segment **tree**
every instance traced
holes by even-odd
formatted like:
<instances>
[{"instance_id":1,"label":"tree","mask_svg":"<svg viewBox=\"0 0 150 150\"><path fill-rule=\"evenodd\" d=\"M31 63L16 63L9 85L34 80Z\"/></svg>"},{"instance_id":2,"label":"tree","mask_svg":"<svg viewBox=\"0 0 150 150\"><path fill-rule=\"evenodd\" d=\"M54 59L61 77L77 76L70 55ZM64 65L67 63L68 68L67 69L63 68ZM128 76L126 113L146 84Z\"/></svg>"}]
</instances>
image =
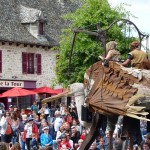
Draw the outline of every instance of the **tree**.
<instances>
[{"instance_id":1,"label":"tree","mask_svg":"<svg viewBox=\"0 0 150 150\"><path fill-rule=\"evenodd\" d=\"M70 54L72 38L73 38L73 29L80 28L88 30L93 31L97 30L96 25L99 21L100 22L101 28L104 29L108 27L112 22L119 19L126 18L129 16L129 12L125 11L123 5L119 5L121 7L111 8L107 0L82 0L82 5L74 12L66 14L64 18L68 21L70 22L70 26L68 28L64 29L62 35L60 39L60 52L59 59L57 59L56 67L56 71L58 83L60 83L66 85L76 82L83 82L83 78L85 70L92 64L96 62L98 60L98 56L103 53L103 50L101 44L97 41L98 39L94 36L89 35L82 33L78 33L75 43L71 63L70 73L68 75L68 65ZM116 39L120 44L120 48L124 41L124 35L122 32L122 26L119 26L115 25L107 32L108 41Z\"/></svg>"}]
</instances>

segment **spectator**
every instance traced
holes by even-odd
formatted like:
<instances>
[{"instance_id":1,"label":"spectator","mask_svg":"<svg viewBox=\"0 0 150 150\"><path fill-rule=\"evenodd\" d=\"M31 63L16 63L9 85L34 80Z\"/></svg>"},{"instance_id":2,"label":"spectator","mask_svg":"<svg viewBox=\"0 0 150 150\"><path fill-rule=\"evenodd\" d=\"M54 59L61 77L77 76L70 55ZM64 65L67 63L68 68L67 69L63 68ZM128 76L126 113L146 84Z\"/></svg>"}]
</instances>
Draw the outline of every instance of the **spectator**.
<instances>
[{"instance_id":1,"label":"spectator","mask_svg":"<svg viewBox=\"0 0 150 150\"><path fill-rule=\"evenodd\" d=\"M31 109L32 113L34 111L37 115L39 110L37 104L34 100L32 107L31 105Z\"/></svg>"},{"instance_id":2,"label":"spectator","mask_svg":"<svg viewBox=\"0 0 150 150\"><path fill-rule=\"evenodd\" d=\"M48 126L43 128L44 133L41 134L40 138L41 146L44 147L53 145L53 142L52 137L49 133L49 127Z\"/></svg>"},{"instance_id":3,"label":"spectator","mask_svg":"<svg viewBox=\"0 0 150 150\"><path fill-rule=\"evenodd\" d=\"M59 145L58 148L60 150L63 148L70 149L71 149L71 145L70 144L67 140L67 138L65 134L62 135L62 140Z\"/></svg>"},{"instance_id":4,"label":"spectator","mask_svg":"<svg viewBox=\"0 0 150 150\"><path fill-rule=\"evenodd\" d=\"M141 144L141 150L143 150L143 147L144 143L148 143L147 144L149 147L150 149L150 133L148 132L144 137L144 139Z\"/></svg>"},{"instance_id":5,"label":"spectator","mask_svg":"<svg viewBox=\"0 0 150 150\"><path fill-rule=\"evenodd\" d=\"M81 134L80 139L84 140L86 138L87 134L85 129L83 129Z\"/></svg>"},{"instance_id":6,"label":"spectator","mask_svg":"<svg viewBox=\"0 0 150 150\"><path fill-rule=\"evenodd\" d=\"M78 141L80 138L80 132L76 130L76 128L77 127L73 126L71 128L71 140L72 140L74 144L74 148L76 148L77 145L78 147Z\"/></svg>"},{"instance_id":7,"label":"spectator","mask_svg":"<svg viewBox=\"0 0 150 150\"><path fill-rule=\"evenodd\" d=\"M41 125L39 129L39 138L43 132L44 134L43 128L48 126L48 124L46 120L45 119L41 121ZM53 128L49 126L49 133L52 137L53 140L54 138L54 133Z\"/></svg>"},{"instance_id":8,"label":"spectator","mask_svg":"<svg viewBox=\"0 0 150 150\"><path fill-rule=\"evenodd\" d=\"M9 111L10 113L14 112L14 106L12 105L9 106Z\"/></svg>"},{"instance_id":9,"label":"spectator","mask_svg":"<svg viewBox=\"0 0 150 150\"><path fill-rule=\"evenodd\" d=\"M34 120L38 127L39 128L41 123L38 115L35 115L34 118Z\"/></svg>"},{"instance_id":10,"label":"spectator","mask_svg":"<svg viewBox=\"0 0 150 150\"><path fill-rule=\"evenodd\" d=\"M38 142L34 133L32 135L31 146L32 150L38 150Z\"/></svg>"},{"instance_id":11,"label":"spectator","mask_svg":"<svg viewBox=\"0 0 150 150\"><path fill-rule=\"evenodd\" d=\"M11 150L21 150L21 147L19 143L16 143L13 145L12 146L10 149Z\"/></svg>"},{"instance_id":12,"label":"spectator","mask_svg":"<svg viewBox=\"0 0 150 150\"><path fill-rule=\"evenodd\" d=\"M122 150L122 140L120 138L116 138L114 142L114 150Z\"/></svg>"},{"instance_id":13,"label":"spectator","mask_svg":"<svg viewBox=\"0 0 150 150\"><path fill-rule=\"evenodd\" d=\"M142 149L145 150L150 150L149 145L148 143L143 143L143 145Z\"/></svg>"},{"instance_id":14,"label":"spectator","mask_svg":"<svg viewBox=\"0 0 150 150\"><path fill-rule=\"evenodd\" d=\"M47 118L50 114L51 113L49 108L48 107L47 103L44 103L42 106L42 107L39 111L40 114L44 114L46 119L47 119Z\"/></svg>"},{"instance_id":15,"label":"spectator","mask_svg":"<svg viewBox=\"0 0 150 150\"><path fill-rule=\"evenodd\" d=\"M49 147L47 147L43 150L53 150L53 149L50 145Z\"/></svg>"},{"instance_id":16,"label":"spectator","mask_svg":"<svg viewBox=\"0 0 150 150\"><path fill-rule=\"evenodd\" d=\"M105 142L103 138L101 137L99 140L99 142L97 146L97 149L100 150L105 150L106 148L104 144Z\"/></svg>"},{"instance_id":17,"label":"spectator","mask_svg":"<svg viewBox=\"0 0 150 150\"><path fill-rule=\"evenodd\" d=\"M78 120L78 116L76 108L77 107L73 108L70 110L70 113L72 117L73 118L77 120Z\"/></svg>"},{"instance_id":18,"label":"spectator","mask_svg":"<svg viewBox=\"0 0 150 150\"><path fill-rule=\"evenodd\" d=\"M46 114L42 113L40 115L40 120L46 119L45 115Z\"/></svg>"},{"instance_id":19,"label":"spectator","mask_svg":"<svg viewBox=\"0 0 150 150\"><path fill-rule=\"evenodd\" d=\"M1 104L0 106L0 120L2 116L2 115L5 111L5 110L2 106Z\"/></svg>"},{"instance_id":20,"label":"spectator","mask_svg":"<svg viewBox=\"0 0 150 150\"><path fill-rule=\"evenodd\" d=\"M63 124L64 128L66 132L70 132L70 124L67 122Z\"/></svg>"},{"instance_id":21,"label":"spectator","mask_svg":"<svg viewBox=\"0 0 150 150\"><path fill-rule=\"evenodd\" d=\"M25 109L21 109L21 116L25 114Z\"/></svg>"},{"instance_id":22,"label":"spectator","mask_svg":"<svg viewBox=\"0 0 150 150\"><path fill-rule=\"evenodd\" d=\"M75 104L74 100L72 99L69 107L70 109L71 111L71 109L76 107Z\"/></svg>"},{"instance_id":23,"label":"spectator","mask_svg":"<svg viewBox=\"0 0 150 150\"><path fill-rule=\"evenodd\" d=\"M18 105L14 105L14 111L17 115L17 119L18 117L21 121L21 114L17 106Z\"/></svg>"},{"instance_id":24,"label":"spectator","mask_svg":"<svg viewBox=\"0 0 150 150\"><path fill-rule=\"evenodd\" d=\"M61 116L64 116L65 114L66 107L64 103L60 103L60 112Z\"/></svg>"},{"instance_id":25,"label":"spectator","mask_svg":"<svg viewBox=\"0 0 150 150\"><path fill-rule=\"evenodd\" d=\"M143 120L140 120L140 128L142 136L143 141L144 140L144 136L147 132L147 121Z\"/></svg>"},{"instance_id":26,"label":"spectator","mask_svg":"<svg viewBox=\"0 0 150 150\"><path fill-rule=\"evenodd\" d=\"M0 150L8 150L7 147L6 143L4 142L0 142Z\"/></svg>"},{"instance_id":27,"label":"spectator","mask_svg":"<svg viewBox=\"0 0 150 150\"><path fill-rule=\"evenodd\" d=\"M11 113L11 125L13 132L11 140L12 144L15 144L16 143L20 132L18 128L19 128L20 122L19 117L18 119L17 115L15 111Z\"/></svg>"},{"instance_id":28,"label":"spectator","mask_svg":"<svg viewBox=\"0 0 150 150\"><path fill-rule=\"evenodd\" d=\"M59 138L61 138L61 136L64 132L65 130L63 125L61 125L59 129L59 131L57 131L56 136L56 140Z\"/></svg>"},{"instance_id":29,"label":"spectator","mask_svg":"<svg viewBox=\"0 0 150 150\"><path fill-rule=\"evenodd\" d=\"M38 128L34 121L33 122L33 118L31 116L30 118L29 116L28 121L24 128L24 132L22 136L23 141L25 141L27 146L27 149L30 150L31 149L31 145L30 145L32 137L33 132L34 133L36 137L37 141L38 139Z\"/></svg>"},{"instance_id":30,"label":"spectator","mask_svg":"<svg viewBox=\"0 0 150 150\"><path fill-rule=\"evenodd\" d=\"M81 146L83 142L83 139L79 139L78 143L78 147L77 150L79 150L79 149Z\"/></svg>"},{"instance_id":31,"label":"spectator","mask_svg":"<svg viewBox=\"0 0 150 150\"><path fill-rule=\"evenodd\" d=\"M55 114L55 118L56 116L54 123L54 127L55 133L56 135L57 131L59 131L59 129L62 124L62 118L60 116L60 111L56 111Z\"/></svg>"},{"instance_id":32,"label":"spectator","mask_svg":"<svg viewBox=\"0 0 150 150\"><path fill-rule=\"evenodd\" d=\"M93 142L92 145L91 145L89 150L98 150L97 145L96 147L96 142Z\"/></svg>"},{"instance_id":33,"label":"spectator","mask_svg":"<svg viewBox=\"0 0 150 150\"><path fill-rule=\"evenodd\" d=\"M3 142L10 143L11 139L12 132L11 127L11 123L9 122L7 122L6 114L5 112L2 116L1 121L0 119L0 123L1 131L0 129L1 137L1 141Z\"/></svg>"},{"instance_id":34,"label":"spectator","mask_svg":"<svg viewBox=\"0 0 150 150\"><path fill-rule=\"evenodd\" d=\"M25 114L23 115L22 116L22 121L21 121L19 126L20 134L20 141L21 149L24 150L25 150L25 141L22 140L22 138L24 131L24 127L27 122L27 115Z\"/></svg>"},{"instance_id":35,"label":"spectator","mask_svg":"<svg viewBox=\"0 0 150 150\"><path fill-rule=\"evenodd\" d=\"M53 104L52 106L51 104L51 110L50 108L51 112L51 117L55 117L55 114L54 116L56 109Z\"/></svg>"},{"instance_id":36,"label":"spectator","mask_svg":"<svg viewBox=\"0 0 150 150\"><path fill-rule=\"evenodd\" d=\"M70 144L71 146L71 150L75 149L74 148L74 145L72 139L71 141L69 132L65 132L67 139L67 140Z\"/></svg>"},{"instance_id":37,"label":"spectator","mask_svg":"<svg viewBox=\"0 0 150 150\"><path fill-rule=\"evenodd\" d=\"M110 139L109 131L107 129L105 133L106 135L105 134L104 138L105 143L104 144L106 149L109 149L109 137Z\"/></svg>"},{"instance_id":38,"label":"spectator","mask_svg":"<svg viewBox=\"0 0 150 150\"><path fill-rule=\"evenodd\" d=\"M78 121L75 119L73 119L72 122L72 126L76 126L77 131L80 131L81 134L81 128L78 124Z\"/></svg>"}]
</instances>

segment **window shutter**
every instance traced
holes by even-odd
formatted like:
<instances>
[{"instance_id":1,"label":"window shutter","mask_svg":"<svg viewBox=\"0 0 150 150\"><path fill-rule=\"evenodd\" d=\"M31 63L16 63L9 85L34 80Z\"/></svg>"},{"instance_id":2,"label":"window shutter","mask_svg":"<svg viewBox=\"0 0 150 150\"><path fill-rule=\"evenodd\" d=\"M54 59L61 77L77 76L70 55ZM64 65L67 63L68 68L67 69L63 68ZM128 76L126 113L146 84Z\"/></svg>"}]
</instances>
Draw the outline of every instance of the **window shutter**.
<instances>
[{"instance_id":1,"label":"window shutter","mask_svg":"<svg viewBox=\"0 0 150 150\"><path fill-rule=\"evenodd\" d=\"M28 73L28 54L24 52L22 54L22 73L24 74Z\"/></svg>"},{"instance_id":2,"label":"window shutter","mask_svg":"<svg viewBox=\"0 0 150 150\"><path fill-rule=\"evenodd\" d=\"M0 73L2 73L2 51L0 49Z\"/></svg>"},{"instance_id":3,"label":"window shutter","mask_svg":"<svg viewBox=\"0 0 150 150\"><path fill-rule=\"evenodd\" d=\"M37 62L37 74L41 74L42 73L41 70L42 70L41 63L41 54L36 54Z\"/></svg>"},{"instance_id":4,"label":"window shutter","mask_svg":"<svg viewBox=\"0 0 150 150\"><path fill-rule=\"evenodd\" d=\"M28 73L33 74L34 74L34 53L28 53Z\"/></svg>"}]
</instances>

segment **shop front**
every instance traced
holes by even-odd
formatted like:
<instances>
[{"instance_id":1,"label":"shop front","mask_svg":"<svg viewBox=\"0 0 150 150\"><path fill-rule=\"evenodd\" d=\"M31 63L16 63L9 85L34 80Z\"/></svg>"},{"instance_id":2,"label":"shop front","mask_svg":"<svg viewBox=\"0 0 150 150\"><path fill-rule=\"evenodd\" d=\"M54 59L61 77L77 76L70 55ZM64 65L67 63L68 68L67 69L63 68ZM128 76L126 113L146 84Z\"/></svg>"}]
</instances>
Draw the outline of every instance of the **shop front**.
<instances>
[{"instance_id":1,"label":"shop front","mask_svg":"<svg viewBox=\"0 0 150 150\"><path fill-rule=\"evenodd\" d=\"M27 96L13 97L4 97L0 98L0 102L4 103L6 111L8 109L10 104L13 105L18 105L19 109L25 109L30 108L30 107L32 103L35 99L35 95L31 95ZM0 80L0 94L2 94L2 93L15 87L23 88L28 90L32 90L36 88L36 81L19 80L18 80Z\"/></svg>"}]
</instances>

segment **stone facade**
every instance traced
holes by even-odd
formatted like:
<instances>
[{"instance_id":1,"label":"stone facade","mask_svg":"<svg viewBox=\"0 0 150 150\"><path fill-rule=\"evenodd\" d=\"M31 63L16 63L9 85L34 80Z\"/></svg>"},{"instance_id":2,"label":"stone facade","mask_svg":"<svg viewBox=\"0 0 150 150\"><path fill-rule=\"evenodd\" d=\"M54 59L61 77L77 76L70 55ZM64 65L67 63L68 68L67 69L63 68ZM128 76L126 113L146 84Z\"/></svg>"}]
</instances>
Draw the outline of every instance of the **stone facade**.
<instances>
[{"instance_id":1,"label":"stone facade","mask_svg":"<svg viewBox=\"0 0 150 150\"><path fill-rule=\"evenodd\" d=\"M11 46L7 43L4 44L6 45L0 45L0 49L2 52L2 73L0 73L0 75L1 79L6 80L14 80L13 78L15 77L15 80L29 80L32 81L32 80L36 81L36 87L47 86L51 86L52 82L52 81L55 77L55 70L56 58L56 54L58 54L58 51L56 50L47 50L41 47L37 48L38 47L29 47L31 46L24 47L24 45L21 45L17 46L14 44L11 45ZM33 74L23 74L22 71L22 52L35 53L41 54L42 58L42 71L41 75Z\"/></svg>"},{"instance_id":2,"label":"stone facade","mask_svg":"<svg viewBox=\"0 0 150 150\"><path fill-rule=\"evenodd\" d=\"M68 22L63 19L62 17L65 13L74 11L78 6L78 1L80 0L1 0L0 3L0 15L1 13L0 22L0 40L7 41L24 43L28 43L44 45L51 46L59 45L59 37L61 34L61 30L67 26L68 26ZM34 23L38 23L39 19L40 20L45 22L45 33L44 37L48 40L42 40L42 41L36 38L29 32L28 31L25 26L28 24Z\"/></svg>"},{"instance_id":3,"label":"stone facade","mask_svg":"<svg viewBox=\"0 0 150 150\"><path fill-rule=\"evenodd\" d=\"M2 52L2 73L0 73L0 78L4 80L33 80L37 81L36 83L36 87L40 87L45 85L51 87L52 81L55 77L55 70L54 72L56 61L56 54L60 53L56 51L50 49L55 46L59 46L59 37L61 34L61 30L67 26L68 26L68 22L65 21L62 17L63 14L74 11L79 5L78 0L45 0L47 1L41 0L0 0L0 11L1 15L0 22L0 49ZM33 74L22 74L22 52L26 52L30 53L41 54L42 62L42 71L41 75ZM39 23L44 23L44 34L38 34L39 28Z\"/></svg>"}]
</instances>

